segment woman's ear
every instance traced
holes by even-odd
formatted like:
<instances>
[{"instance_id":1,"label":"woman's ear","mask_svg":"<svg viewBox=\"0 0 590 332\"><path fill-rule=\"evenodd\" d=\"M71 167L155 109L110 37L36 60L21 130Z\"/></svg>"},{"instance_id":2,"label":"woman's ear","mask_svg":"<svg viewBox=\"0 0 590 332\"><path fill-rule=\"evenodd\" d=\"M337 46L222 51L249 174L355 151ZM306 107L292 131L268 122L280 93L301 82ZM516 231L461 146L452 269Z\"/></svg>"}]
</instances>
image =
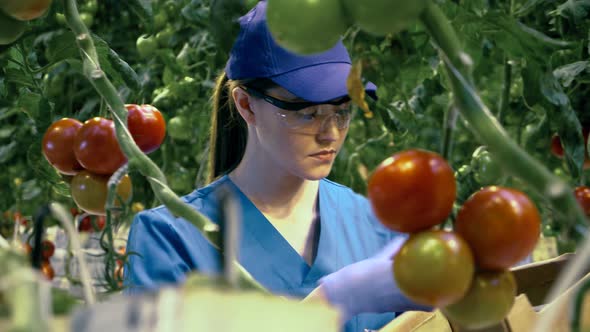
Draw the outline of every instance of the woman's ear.
<instances>
[{"instance_id":1,"label":"woman's ear","mask_svg":"<svg viewBox=\"0 0 590 332\"><path fill-rule=\"evenodd\" d=\"M255 125L255 115L252 109L252 99L249 94L247 94L241 87L237 87L232 90L232 96L237 110L246 123L250 125Z\"/></svg>"}]
</instances>

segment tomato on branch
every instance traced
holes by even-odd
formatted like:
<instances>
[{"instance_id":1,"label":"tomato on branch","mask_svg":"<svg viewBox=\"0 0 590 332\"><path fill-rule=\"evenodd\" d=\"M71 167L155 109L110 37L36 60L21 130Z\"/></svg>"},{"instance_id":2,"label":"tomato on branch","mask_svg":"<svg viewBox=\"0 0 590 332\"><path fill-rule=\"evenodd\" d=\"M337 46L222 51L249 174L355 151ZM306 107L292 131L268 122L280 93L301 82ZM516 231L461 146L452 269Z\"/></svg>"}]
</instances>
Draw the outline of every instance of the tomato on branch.
<instances>
[{"instance_id":1,"label":"tomato on branch","mask_svg":"<svg viewBox=\"0 0 590 332\"><path fill-rule=\"evenodd\" d=\"M436 307L442 307L456 302L462 298L469 288L474 274L474 259L471 250L466 242L456 233L438 230L413 233L394 257L393 268L395 279L402 293L416 303Z\"/></svg>"},{"instance_id":2,"label":"tomato on branch","mask_svg":"<svg viewBox=\"0 0 590 332\"><path fill-rule=\"evenodd\" d=\"M472 249L475 257L476 266L484 270L506 270L528 256L534 248L540 235L541 225L540 215L536 207L526 194L514 189L493 186L484 188L472 195L463 205L456 216L455 231L465 239Z\"/></svg>"},{"instance_id":3,"label":"tomato on branch","mask_svg":"<svg viewBox=\"0 0 590 332\"><path fill-rule=\"evenodd\" d=\"M477 273L467 294L458 302L442 309L442 311L448 319L468 329L482 329L500 323L508 314L513 306L517 288L515 279L513 275L509 270L502 272L481 272Z\"/></svg>"},{"instance_id":4,"label":"tomato on branch","mask_svg":"<svg viewBox=\"0 0 590 332\"><path fill-rule=\"evenodd\" d=\"M158 109L151 105L143 104L145 105L127 104L125 106L128 111L127 125L130 133L139 148L145 153L149 153L155 151L160 146L164 139L166 134L166 123L161 113Z\"/></svg>"},{"instance_id":5,"label":"tomato on branch","mask_svg":"<svg viewBox=\"0 0 590 332\"><path fill-rule=\"evenodd\" d=\"M81 122L75 119L67 118L63 118L53 123L46 131L43 137L42 144L43 154L47 161L61 173L68 175L74 175L83 168L76 158L74 151L74 140L79 130L83 126Z\"/></svg>"},{"instance_id":6,"label":"tomato on branch","mask_svg":"<svg viewBox=\"0 0 590 332\"><path fill-rule=\"evenodd\" d=\"M112 174L126 162L126 158L121 150L116 137L115 130L115 126L113 121L100 117L96 117L87 120L79 130L74 139L74 152L77 159L82 166L93 173L102 174Z\"/></svg>"},{"instance_id":7,"label":"tomato on branch","mask_svg":"<svg viewBox=\"0 0 590 332\"><path fill-rule=\"evenodd\" d=\"M100 175L91 173L87 171L82 171L72 178L71 187L71 194L73 199L79 208L91 214L102 215L106 213L105 208L108 191L107 183L110 177L107 175ZM124 202L128 202L132 193L132 185L129 176L125 175L118 184L116 192L118 196L120 196ZM119 200L115 198L115 206L121 206Z\"/></svg>"},{"instance_id":8,"label":"tomato on branch","mask_svg":"<svg viewBox=\"0 0 590 332\"><path fill-rule=\"evenodd\" d=\"M362 29L370 33L377 35L395 34L407 28L412 24L418 21L419 16L426 7L430 0L416 0L412 1L400 0L343 0L346 14Z\"/></svg>"},{"instance_id":9,"label":"tomato on branch","mask_svg":"<svg viewBox=\"0 0 590 332\"><path fill-rule=\"evenodd\" d=\"M441 156L432 152L421 150L408 150L396 154L382 162L370 177L368 184L368 197L375 213L379 220L386 226L395 231L411 233L431 228L445 220L451 212L456 195L456 184L453 170Z\"/></svg>"}]
</instances>

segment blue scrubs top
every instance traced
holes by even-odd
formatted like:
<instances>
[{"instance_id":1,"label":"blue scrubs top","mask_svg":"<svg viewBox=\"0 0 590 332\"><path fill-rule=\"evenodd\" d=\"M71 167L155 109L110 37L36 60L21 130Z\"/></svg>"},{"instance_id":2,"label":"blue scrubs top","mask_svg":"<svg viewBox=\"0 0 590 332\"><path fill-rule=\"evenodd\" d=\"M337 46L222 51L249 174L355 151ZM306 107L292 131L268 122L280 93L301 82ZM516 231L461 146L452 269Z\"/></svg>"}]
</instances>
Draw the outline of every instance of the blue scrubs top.
<instances>
[{"instance_id":1,"label":"blue scrubs top","mask_svg":"<svg viewBox=\"0 0 590 332\"><path fill-rule=\"evenodd\" d=\"M315 259L311 267L226 175L214 182L183 197L184 201L191 205L214 222L218 222L219 206L217 191L224 186L228 186L235 191L242 210L242 231L238 257L241 264L258 282L275 294L304 298L318 286L319 279L347 265L370 257L375 254L394 237L401 235L388 230L380 224L372 213L368 200L350 189L326 179L319 181L320 236ZM154 290L165 284L176 284L183 281L187 272L194 270L207 274L216 274L220 272L220 254L201 234L198 229L184 219L175 217L163 206L141 212L134 218L128 238L127 251L139 253L129 257L129 264L125 270L125 283L128 293L144 290ZM360 314L350 319L342 329L347 332L362 332L366 329L377 330L396 317L394 313L379 314Z\"/></svg>"}]
</instances>

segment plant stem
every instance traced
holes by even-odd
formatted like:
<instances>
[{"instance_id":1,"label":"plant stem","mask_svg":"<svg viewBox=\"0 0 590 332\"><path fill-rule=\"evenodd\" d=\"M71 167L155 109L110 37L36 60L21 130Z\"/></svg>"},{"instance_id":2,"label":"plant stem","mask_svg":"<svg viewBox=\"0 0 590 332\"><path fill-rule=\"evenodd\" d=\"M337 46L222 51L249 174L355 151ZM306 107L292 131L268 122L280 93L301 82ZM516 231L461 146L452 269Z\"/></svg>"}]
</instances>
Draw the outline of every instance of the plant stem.
<instances>
[{"instance_id":1,"label":"plant stem","mask_svg":"<svg viewBox=\"0 0 590 332\"><path fill-rule=\"evenodd\" d=\"M64 0L64 6L67 23L76 37L76 41L81 52L83 64L83 72L97 91L104 99L112 111L117 139L122 150L128 160L129 165L138 169L140 173L147 178L156 196L169 210L173 215L181 217L193 224L214 247L219 248L220 238L218 226L192 207L181 200L166 184L165 175L149 157L143 153L135 143L127 128L127 112L123 101L118 94L117 90L106 76L105 72L101 69L97 52L89 31L80 18L75 0ZM263 289L244 269L240 268L241 274L239 279L248 281L254 289Z\"/></svg>"}]
</instances>

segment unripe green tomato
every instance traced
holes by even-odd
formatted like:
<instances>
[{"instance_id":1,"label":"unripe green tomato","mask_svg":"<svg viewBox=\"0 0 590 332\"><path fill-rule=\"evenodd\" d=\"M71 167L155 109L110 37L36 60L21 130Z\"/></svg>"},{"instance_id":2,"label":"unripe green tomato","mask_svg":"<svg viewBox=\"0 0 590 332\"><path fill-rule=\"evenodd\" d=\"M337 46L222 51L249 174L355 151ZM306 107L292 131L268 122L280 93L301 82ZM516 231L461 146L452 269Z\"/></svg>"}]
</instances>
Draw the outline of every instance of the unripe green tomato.
<instances>
[{"instance_id":1,"label":"unripe green tomato","mask_svg":"<svg viewBox=\"0 0 590 332\"><path fill-rule=\"evenodd\" d=\"M86 27L89 28L93 25L94 21L94 17L91 13L83 12L81 13L80 14L80 18Z\"/></svg>"},{"instance_id":2,"label":"unripe green tomato","mask_svg":"<svg viewBox=\"0 0 590 332\"><path fill-rule=\"evenodd\" d=\"M169 26L166 27L166 28L158 32L155 37L158 44L162 47L169 47L172 40L172 38L174 34L174 30Z\"/></svg>"},{"instance_id":3,"label":"unripe green tomato","mask_svg":"<svg viewBox=\"0 0 590 332\"><path fill-rule=\"evenodd\" d=\"M168 17L165 11L161 10L163 11L159 11L155 16L154 14L154 26L155 30L159 30L163 29L168 21Z\"/></svg>"},{"instance_id":4,"label":"unripe green tomato","mask_svg":"<svg viewBox=\"0 0 590 332\"><path fill-rule=\"evenodd\" d=\"M360 28L370 33L377 35L394 34L407 28L418 21L420 15L430 0L415 0L411 1L403 0L342 0L346 15L352 19Z\"/></svg>"},{"instance_id":5,"label":"unripe green tomato","mask_svg":"<svg viewBox=\"0 0 590 332\"><path fill-rule=\"evenodd\" d=\"M191 127L189 121L190 120L183 116L175 116L169 120L167 127L168 129L168 135L173 139L177 140L186 141L191 139L194 133L192 132Z\"/></svg>"},{"instance_id":6,"label":"unripe green tomato","mask_svg":"<svg viewBox=\"0 0 590 332\"><path fill-rule=\"evenodd\" d=\"M287 49L300 54L310 54L322 52L331 48L337 43L348 27L341 5L339 0L274 0L267 3L267 19L268 27L273 37L278 44Z\"/></svg>"},{"instance_id":7,"label":"unripe green tomato","mask_svg":"<svg viewBox=\"0 0 590 332\"><path fill-rule=\"evenodd\" d=\"M476 275L468 292L460 301L442 309L442 311L448 319L456 323L465 328L472 329L480 329L492 326L501 322L508 314L513 306L516 293L516 282L510 270L500 272L478 272Z\"/></svg>"},{"instance_id":8,"label":"unripe green tomato","mask_svg":"<svg viewBox=\"0 0 590 332\"><path fill-rule=\"evenodd\" d=\"M498 185L503 181L504 173L502 166L496 161L487 149L483 145L473 152L471 163L472 170L474 171L474 178L481 186Z\"/></svg>"},{"instance_id":9,"label":"unripe green tomato","mask_svg":"<svg viewBox=\"0 0 590 332\"><path fill-rule=\"evenodd\" d=\"M137 50L141 58L148 58L152 56L158 48L158 44L154 37L146 35L142 35L137 39L136 44Z\"/></svg>"},{"instance_id":10,"label":"unripe green tomato","mask_svg":"<svg viewBox=\"0 0 590 332\"><path fill-rule=\"evenodd\" d=\"M81 9L82 11L87 12L94 15L95 14L97 13L98 9L98 5L97 0L88 0L82 4Z\"/></svg>"},{"instance_id":11,"label":"unripe green tomato","mask_svg":"<svg viewBox=\"0 0 590 332\"><path fill-rule=\"evenodd\" d=\"M17 20L7 15L0 11L0 45L5 45L10 44L17 40L22 34L26 30L27 23L22 21Z\"/></svg>"},{"instance_id":12,"label":"unripe green tomato","mask_svg":"<svg viewBox=\"0 0 590 332\"><path fill-rule=\"evenodd\" d=\"M57 22L60 26L66 27L67 25L67 21L64 14L62 13L56 13L55 16L55 18Z\"/></svg>"}]
</instances>

